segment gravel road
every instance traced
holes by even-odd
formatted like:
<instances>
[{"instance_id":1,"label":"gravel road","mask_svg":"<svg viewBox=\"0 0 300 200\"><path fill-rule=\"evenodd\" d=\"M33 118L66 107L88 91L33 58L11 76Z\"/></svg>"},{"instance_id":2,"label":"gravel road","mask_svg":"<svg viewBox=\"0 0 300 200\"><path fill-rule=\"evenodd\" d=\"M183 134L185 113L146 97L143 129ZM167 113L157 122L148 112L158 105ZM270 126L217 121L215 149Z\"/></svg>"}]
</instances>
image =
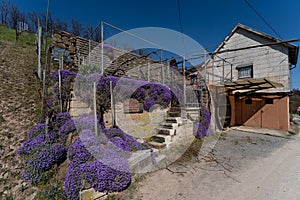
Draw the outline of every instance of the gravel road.
<instances>
[{"instance_id":1,"label":"gravel road","mask_svg":"<svg viewBox=\"0 0 300 200\"><path fill-rule=\"evenodd\" d=\"M235 199L264 199L284 199L300 199L300 136L292 136L289 138L284 138L254 133L231 130L221 136L212 151L205 156L200 157L187 161L180 161L173 164L166 169L150 173L136 183L134 187L130 189L121 195L121 199L169 200L178 199L195 200L206 199L204 200Z\"/></svg>"}]
</instances>

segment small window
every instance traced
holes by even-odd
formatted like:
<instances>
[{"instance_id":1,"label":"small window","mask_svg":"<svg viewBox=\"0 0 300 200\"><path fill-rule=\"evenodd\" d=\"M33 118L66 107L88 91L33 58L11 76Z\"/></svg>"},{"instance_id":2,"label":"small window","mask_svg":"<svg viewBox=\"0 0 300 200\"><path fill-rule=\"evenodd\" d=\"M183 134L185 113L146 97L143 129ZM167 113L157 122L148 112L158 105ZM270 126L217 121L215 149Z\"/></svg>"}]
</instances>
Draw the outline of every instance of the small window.
<instances>
[{"instance_id":1,"label":"small window","mask_svg":"<svg viewBox=\"0 0 300 200\"><path fill-rule=\"evenodd\" d=\"M246 99L245 100L245 104L252 104L252 99L250 98Z\"/></svg>"},{"instance_id":2,"label":"small window","mask_svg":"<svg viewBox=\"0 0 300 200\"><path fill-rule=\"evenodd\" d=\"M273 104L273 99L271 98L266 98L265 100L265 104Z\"/></svg>"},{"instance_id":3,"label":"small window","mask_svg":"<svg viewBox=\"0 0 300 200\"><path fill-rule=\"evenodd\" d=\"M253 66L251 65L247 66L244 66L235 68L238 70L238 77L239 79L246 78L253 78Z\"/></svg>"}]
</instances>

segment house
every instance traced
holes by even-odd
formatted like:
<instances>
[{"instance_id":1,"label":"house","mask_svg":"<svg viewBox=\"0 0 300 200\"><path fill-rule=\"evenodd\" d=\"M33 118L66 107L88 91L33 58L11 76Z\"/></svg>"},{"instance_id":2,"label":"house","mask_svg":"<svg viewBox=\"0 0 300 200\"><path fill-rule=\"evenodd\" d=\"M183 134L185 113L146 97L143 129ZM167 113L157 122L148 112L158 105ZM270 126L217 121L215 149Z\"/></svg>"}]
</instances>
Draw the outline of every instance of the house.
<instances>
[{"instance_id":1,"label":"house","mask_svg":"<svg viewBox=\"0 0 300 200\"><path fill-rule=\"evenodd\" d=\"M223 124L232 126L241 125L276 129L289 130L289 102L290 82L290 72L292 68L296 66L298 58L298 47L294 45L280 40L261 32L238 23L231 32L212 54L210 59L206 63L206 80L208 81L213 94L217 116ZM227 102L221 100L222 94Z\"/></svg>"}]
</instances>

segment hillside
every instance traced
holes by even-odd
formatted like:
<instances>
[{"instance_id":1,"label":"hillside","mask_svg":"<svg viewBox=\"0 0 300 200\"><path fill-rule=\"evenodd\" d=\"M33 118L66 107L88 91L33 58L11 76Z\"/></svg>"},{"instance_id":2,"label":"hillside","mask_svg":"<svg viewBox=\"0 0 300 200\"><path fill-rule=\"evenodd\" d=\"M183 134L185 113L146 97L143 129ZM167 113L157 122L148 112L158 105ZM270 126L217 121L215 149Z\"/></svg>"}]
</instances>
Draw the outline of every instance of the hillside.
<instances>
[{"instance_id":1,"label":"hillside","mask_svg":"<svg viewBox=\"0 0 300 200\"><path fill-rule=\"evenodd\" d=\"M25 138L27 133L38 120L39 113L38 105L39 99L37 89L37 82L33 72L36 68L37 58L35 50L35 35L25 33L20 36L17 42L15 40L15 31L4 27L0 25L0 142L0 151L1 155L0 168L0 199L30 199L30 195L37 189L33 187L30 187L22 180L21 175L23 168L23 164L18 155L16 155L16 151L21 145Z\"/></svg>"}]
</instances>

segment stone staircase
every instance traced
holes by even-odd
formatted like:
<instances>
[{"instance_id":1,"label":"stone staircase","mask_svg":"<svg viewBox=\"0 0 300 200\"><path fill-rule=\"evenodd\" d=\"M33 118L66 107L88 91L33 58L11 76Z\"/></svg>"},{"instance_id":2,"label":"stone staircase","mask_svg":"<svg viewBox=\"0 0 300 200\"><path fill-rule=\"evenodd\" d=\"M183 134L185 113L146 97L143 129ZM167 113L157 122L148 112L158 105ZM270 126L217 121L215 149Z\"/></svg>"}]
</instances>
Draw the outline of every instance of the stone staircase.
<instances>
[{"instance_id":1,"label":"stone staircase","mask_svg":"<svg viewBox=\"0 0 300 200\"><path fill-rule=\"evenodd\" d=\"M164 122L160 123L159 127L157 129L156 127L157 134L152 136L151 137L146 139L147 143L151 146L156 149L168 148L172 141L174 136L176 136L177 132L175 131L177 130L179 126L183 125L183 121L181 117L181 108L173 107L168 110L167 112L167 116L164 120Z\"/></svg>"}]
</instances>

